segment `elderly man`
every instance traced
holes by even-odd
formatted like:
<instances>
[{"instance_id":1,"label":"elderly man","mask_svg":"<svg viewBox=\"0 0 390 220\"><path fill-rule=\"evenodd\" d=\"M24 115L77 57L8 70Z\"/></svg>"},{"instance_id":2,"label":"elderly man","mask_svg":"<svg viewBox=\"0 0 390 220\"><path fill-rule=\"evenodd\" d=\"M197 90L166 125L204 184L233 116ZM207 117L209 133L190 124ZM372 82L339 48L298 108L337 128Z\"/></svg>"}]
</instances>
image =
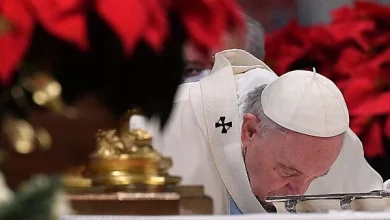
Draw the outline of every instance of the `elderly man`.
<instances>
[{"instance_id":1,"label":"elderly man","mask_svg":"<svg viewBox=\"0 0 390 220\"><path fill-rule=\"evenodd\" d=\"M183 84L177 94L174 111L166 128L160 134L156 123L150 122L146 125L137 124L137 120L130 121L131 126L144 126L153 133L155 147L164 154L172 157L174 165L170 173L183 176L183 184L204 184L206 193L212 197L214 202L214 213L219 214L232 214L270 212L273 207L265 203L266 196L312 193L361 192L383 188L383 180L367 163L364 159L361 142L349 128L349 115L343 96L333 82L318 73L307 71L292 71L278 78L265 64L250 54L242 50L228 50L216 54L214 66L209 76L197 82Z\"/></svg>"}]
</instances>

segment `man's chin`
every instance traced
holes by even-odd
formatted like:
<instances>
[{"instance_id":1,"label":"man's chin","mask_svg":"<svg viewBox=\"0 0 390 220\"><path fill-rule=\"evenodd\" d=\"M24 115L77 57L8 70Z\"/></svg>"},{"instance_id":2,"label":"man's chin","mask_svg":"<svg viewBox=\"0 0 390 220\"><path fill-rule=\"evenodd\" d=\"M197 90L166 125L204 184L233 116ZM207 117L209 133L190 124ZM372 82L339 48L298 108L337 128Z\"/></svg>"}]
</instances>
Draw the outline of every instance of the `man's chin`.
<instances>
[{"instance_id":1,"label":"man's chin","mask_svg":"<svg viewBox=\"0 0 390 220\"><path fill-rule=\"evenodd\" d=\"M266 198L262 199L258 196L256 196L257 200L262 204L268 205L272 205L273 204L265 201L268 196Z\"/></svg>"}]
</instances>

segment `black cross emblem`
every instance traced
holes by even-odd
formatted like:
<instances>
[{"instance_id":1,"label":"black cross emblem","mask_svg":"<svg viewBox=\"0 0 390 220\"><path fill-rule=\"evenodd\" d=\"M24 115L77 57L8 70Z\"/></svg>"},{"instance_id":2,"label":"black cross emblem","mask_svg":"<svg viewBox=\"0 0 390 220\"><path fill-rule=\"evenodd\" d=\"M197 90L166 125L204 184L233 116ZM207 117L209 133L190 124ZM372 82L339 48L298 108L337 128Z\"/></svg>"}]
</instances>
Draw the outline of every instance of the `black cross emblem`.
<instances>
[{"instance_id":1,"label":"black cross emblem","mask_svg":"<svg viewBox=\"0 0 390 220\"><path fill-rule=\"evenodd\" d=\"M215 128L221 127L222 125L222 132L220 133L227 133L227 132L232 126L232 122L229 122L225 123L225 121L226 117L222 116L215 124Z\"/></svg>"}]
</instances>

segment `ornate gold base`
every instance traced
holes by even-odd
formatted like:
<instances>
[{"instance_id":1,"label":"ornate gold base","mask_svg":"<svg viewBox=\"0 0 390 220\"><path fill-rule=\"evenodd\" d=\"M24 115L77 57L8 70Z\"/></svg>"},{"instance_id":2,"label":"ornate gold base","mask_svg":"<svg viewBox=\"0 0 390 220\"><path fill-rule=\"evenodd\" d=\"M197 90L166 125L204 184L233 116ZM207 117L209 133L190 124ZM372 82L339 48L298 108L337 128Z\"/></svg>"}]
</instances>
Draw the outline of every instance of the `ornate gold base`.
<instances>
[{"instance_id":1,"label":"ornate gold base","mask_svg":"<svg viewBox=\"0 0 390 220\"><path fill-rule=\"evenodd\" d=\"M130 188L124 189L99 187L83 188L67 188L67 194L76 213L82 215L209 215L213 213L212 200L204 194L203 187L199 186L181 186L170 189L175 191L166 192L161 191L157 188L151 189L140 192L135 192ZM137 190L141 189L137 186Z\"/></svg>"},{"instance_id":2,"label":"ornate gold base","mask_svg":"<svg viewBox=\"0 0 390 220\"><path fill-rule=\"evenodd\" d=\"M151 176L145 175L129 174L123 173L116 171L114 171L114 172L99 176L94 176L92 185L93 184L94 185L111 186L109 185L116 186L122 186L133 185L140 184L138 185L162 186L171 183L178 184L176 183L180 182L181 178L173 176Z\"/></svg>"},{"instance_id":3,"label":"ornate gold base","mask_svg":"<svg viewBox=\"0 0 390 220\"><path fill-rule=\"evenodd\" d=\"M84 215L179 215L179 205L180 195L177 193L135 193L119 192L117 193L103 193L72 195L68 195L71 201L72 207L77 214Z\"/></svg>"}]
</instances>

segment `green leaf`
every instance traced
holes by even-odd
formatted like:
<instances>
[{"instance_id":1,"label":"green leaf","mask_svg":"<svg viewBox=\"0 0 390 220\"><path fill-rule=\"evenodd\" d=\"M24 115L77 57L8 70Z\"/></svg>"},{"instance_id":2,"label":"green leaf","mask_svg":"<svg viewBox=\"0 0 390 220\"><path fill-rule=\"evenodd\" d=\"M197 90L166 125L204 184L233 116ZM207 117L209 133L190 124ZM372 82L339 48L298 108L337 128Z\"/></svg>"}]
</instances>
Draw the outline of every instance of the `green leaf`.
<instances>
[{"instance_id":1,"label":"green leaf","mask_svg":"<svg viewBox=\"0 0 390 220\"><path fill-rule=\"evenodd\" d=\"M52 212L53 208L54 200L57 193L61 187L61 183L60 178L56 176L52 177L42 176L36 176L31 180L24 185L15 195L14 199L0 206L0 219L15 220L52 220L54 216Z\"/></svg>"}]
</instances>

